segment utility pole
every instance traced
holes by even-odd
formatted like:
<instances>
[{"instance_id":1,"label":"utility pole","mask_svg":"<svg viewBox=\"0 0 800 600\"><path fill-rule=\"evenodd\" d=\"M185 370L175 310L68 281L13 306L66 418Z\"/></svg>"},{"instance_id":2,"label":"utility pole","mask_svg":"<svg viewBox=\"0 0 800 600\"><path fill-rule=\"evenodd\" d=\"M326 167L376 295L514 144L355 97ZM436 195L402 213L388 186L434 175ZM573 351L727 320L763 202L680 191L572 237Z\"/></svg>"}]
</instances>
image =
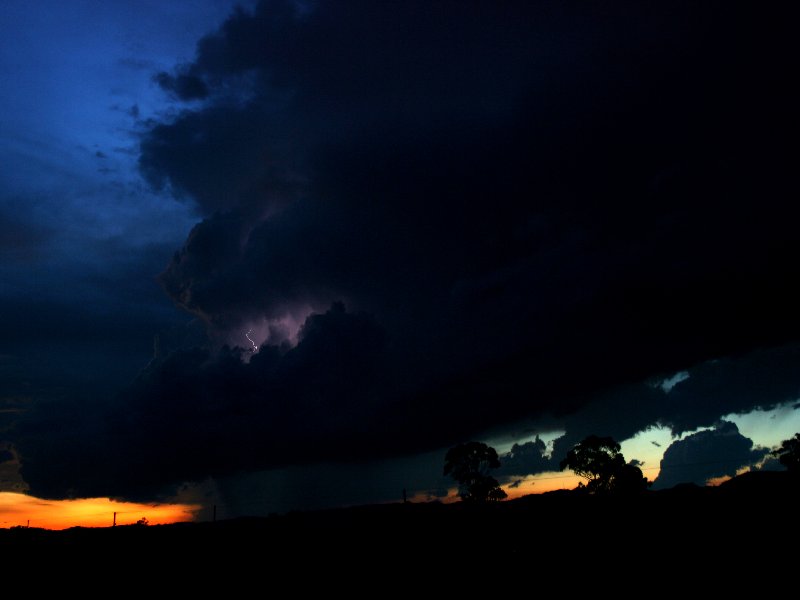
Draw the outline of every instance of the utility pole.
<instances>
[{"instance_id":1,"label":"utility pole","mask_svg":"<svg viewBox=\"0 0 800 600\"><path fill-rule=\"evenodd\" d=\"M116 522L117 512L114 512L113 515L113 522L112 527L114 527L116 526Z\"/></svg>"}]
</instances>

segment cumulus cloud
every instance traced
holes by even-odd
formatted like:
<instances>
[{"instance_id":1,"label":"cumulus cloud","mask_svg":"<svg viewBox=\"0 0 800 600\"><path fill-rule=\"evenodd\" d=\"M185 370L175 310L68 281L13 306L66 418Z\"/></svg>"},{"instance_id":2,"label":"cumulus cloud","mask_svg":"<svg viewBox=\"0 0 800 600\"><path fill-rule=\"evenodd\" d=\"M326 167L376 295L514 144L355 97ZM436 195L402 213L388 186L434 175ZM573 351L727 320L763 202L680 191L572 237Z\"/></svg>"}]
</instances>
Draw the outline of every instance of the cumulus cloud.
<instances>
[{"instance_id":1,"label":"cumulus cloud","mask_svg":"<svg viewBox=\"0 0 800 600\"><path fill-rule=\"evenodd\" d=\"M714 429L697 432L674 442L668 447L661 462L661 470L653 485L654 489L668 488L680 483L693 483L703 486L710 479L725 476L734 476L740 468L753 465L765 456L769 450L754 448L752 440L742 435L734 423L722 421Z\"/></svg>"},{"instance_id":2,"label":"cumulus cloud","mask_svg":"<svg viewBox=\"0 0 800 600\"><path fill-rule=\"evenodd\" d=\"M521 453L517 457L513 451L503 458L504 467L514 465L517 475L533 474L556 469L570 448L590 434L610 436L619 441L623 441L650 427L668 427L675 435L705 427L714 427L722 416L733 413L745 414L756 408L767 410L790 403L800 395L800 376L795 367L800 359L800 346L791 344L786 346L759 350L739 356L706 361L682 373L680 382L668 388L646 381L614 387L606 392L594 394L561 404L562 414L551 415L548 421L552 427L565 430L564 434L554 440L551 460L546 459L544 444L537 441L513 446ZM524 455L531 460L519 461ZM654 447L661 446L653 440Z\"/></svg>"},{"instance_id":3,"label":"cumulus cloud","mask_svg":"<svg viewBox=\"0 0 800 600\"><path fill-rule=\"evenodd\" d=\"M501 466L495 474L501 477L515 477L524 476L558 468L557 464L554 465L549 456L546 456L546 444L537 436L535 440L519 444L514 444L508 453L500 457ZM510 487L518 487L522 481L517 479Z\"/></svg>"}]
</instances>

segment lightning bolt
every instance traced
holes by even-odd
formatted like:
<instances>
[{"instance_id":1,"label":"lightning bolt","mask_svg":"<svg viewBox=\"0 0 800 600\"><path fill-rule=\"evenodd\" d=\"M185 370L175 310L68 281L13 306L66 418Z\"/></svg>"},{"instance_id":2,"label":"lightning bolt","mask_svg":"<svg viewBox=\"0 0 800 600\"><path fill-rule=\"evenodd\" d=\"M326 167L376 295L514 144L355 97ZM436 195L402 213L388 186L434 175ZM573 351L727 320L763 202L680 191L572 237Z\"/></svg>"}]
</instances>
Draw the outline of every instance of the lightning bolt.
<instances>
[{"instance_id":1,"label":"lightning bolt","mask_svg":"<svg viewBox=\"0 0 800 600\"><path fill-rule=\"evenodd\" d=\"M249 334L253 331L252 330L251 328L245 335L248 340L252 345L252 352L256 353L258 349L258 345L251 339Z\"/></svg>"}]
</instances>

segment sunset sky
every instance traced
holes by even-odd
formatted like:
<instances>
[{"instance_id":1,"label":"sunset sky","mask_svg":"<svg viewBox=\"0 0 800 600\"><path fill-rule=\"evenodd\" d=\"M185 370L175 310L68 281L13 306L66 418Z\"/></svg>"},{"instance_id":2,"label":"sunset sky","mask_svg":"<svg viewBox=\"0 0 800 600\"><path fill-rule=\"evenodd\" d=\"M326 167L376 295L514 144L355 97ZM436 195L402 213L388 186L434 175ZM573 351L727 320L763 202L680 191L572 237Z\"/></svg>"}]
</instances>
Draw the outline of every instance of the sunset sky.
<instances>
[{"instance_id":1,"label":"sunset sky","mask_svg":"<svg viewBox=\"0 0 800 600\"><path fill-rule=\"evenodd\" d=\"M789 9L752 3L675 1L598 3L323 0L140 0L4 0L0 5L0 359L0 528L28 522L51 528L106 525L112 513L159 522L224 517L376 502L454 499L454 483L442 476L443 455L455 443L476 439L495 446L503 464L495 474L511 496L577 485L558 465L569 448L589 434L613 436L659 490L686 481L719 481L744 470L779 468L767 451L800 430L800 274L796 166L784 144L795 137L797 99L792 80L797 44Z\"/></svg>"}]
</instances>

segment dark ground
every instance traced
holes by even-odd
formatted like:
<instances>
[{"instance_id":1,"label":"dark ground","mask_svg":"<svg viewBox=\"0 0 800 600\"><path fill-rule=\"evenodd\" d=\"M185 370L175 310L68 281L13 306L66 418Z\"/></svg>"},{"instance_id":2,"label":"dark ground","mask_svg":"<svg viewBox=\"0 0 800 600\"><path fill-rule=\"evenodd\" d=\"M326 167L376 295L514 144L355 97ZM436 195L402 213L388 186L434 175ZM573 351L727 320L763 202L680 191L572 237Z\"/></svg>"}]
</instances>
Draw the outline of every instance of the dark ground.
<instances>
[{"instance_id":1,"label":"dark ground","mask_svg":"<svg viewBox=\"0 0 800 600\"><path fill-rule=\"evenodd\" d=\"M396 577L424 571L462 583L487 577L536 578L558 574L562 586L605 584L623 585L626 574L645 574L645 580L666 585L675 580L729 581L734 576L780 573L784 562L796 563L800 526L800 479L783 472L759 472L742 475L716 488L683 486L630 498L588 496L572 492L553 492L482 507L459 504L406 504L378 505L203 523L105 528L77 528L61 531L19 528L0 530L0 556L91 563L93 558L116 562L130 574L132 557L143 571L178 564L192 565L192 577L238 568L242 574L267 573L280 577L296 567L310 574L317 573L316 567L329 567L339 574L373 572L391 573Z\"/></svg>"}]
</instances>

